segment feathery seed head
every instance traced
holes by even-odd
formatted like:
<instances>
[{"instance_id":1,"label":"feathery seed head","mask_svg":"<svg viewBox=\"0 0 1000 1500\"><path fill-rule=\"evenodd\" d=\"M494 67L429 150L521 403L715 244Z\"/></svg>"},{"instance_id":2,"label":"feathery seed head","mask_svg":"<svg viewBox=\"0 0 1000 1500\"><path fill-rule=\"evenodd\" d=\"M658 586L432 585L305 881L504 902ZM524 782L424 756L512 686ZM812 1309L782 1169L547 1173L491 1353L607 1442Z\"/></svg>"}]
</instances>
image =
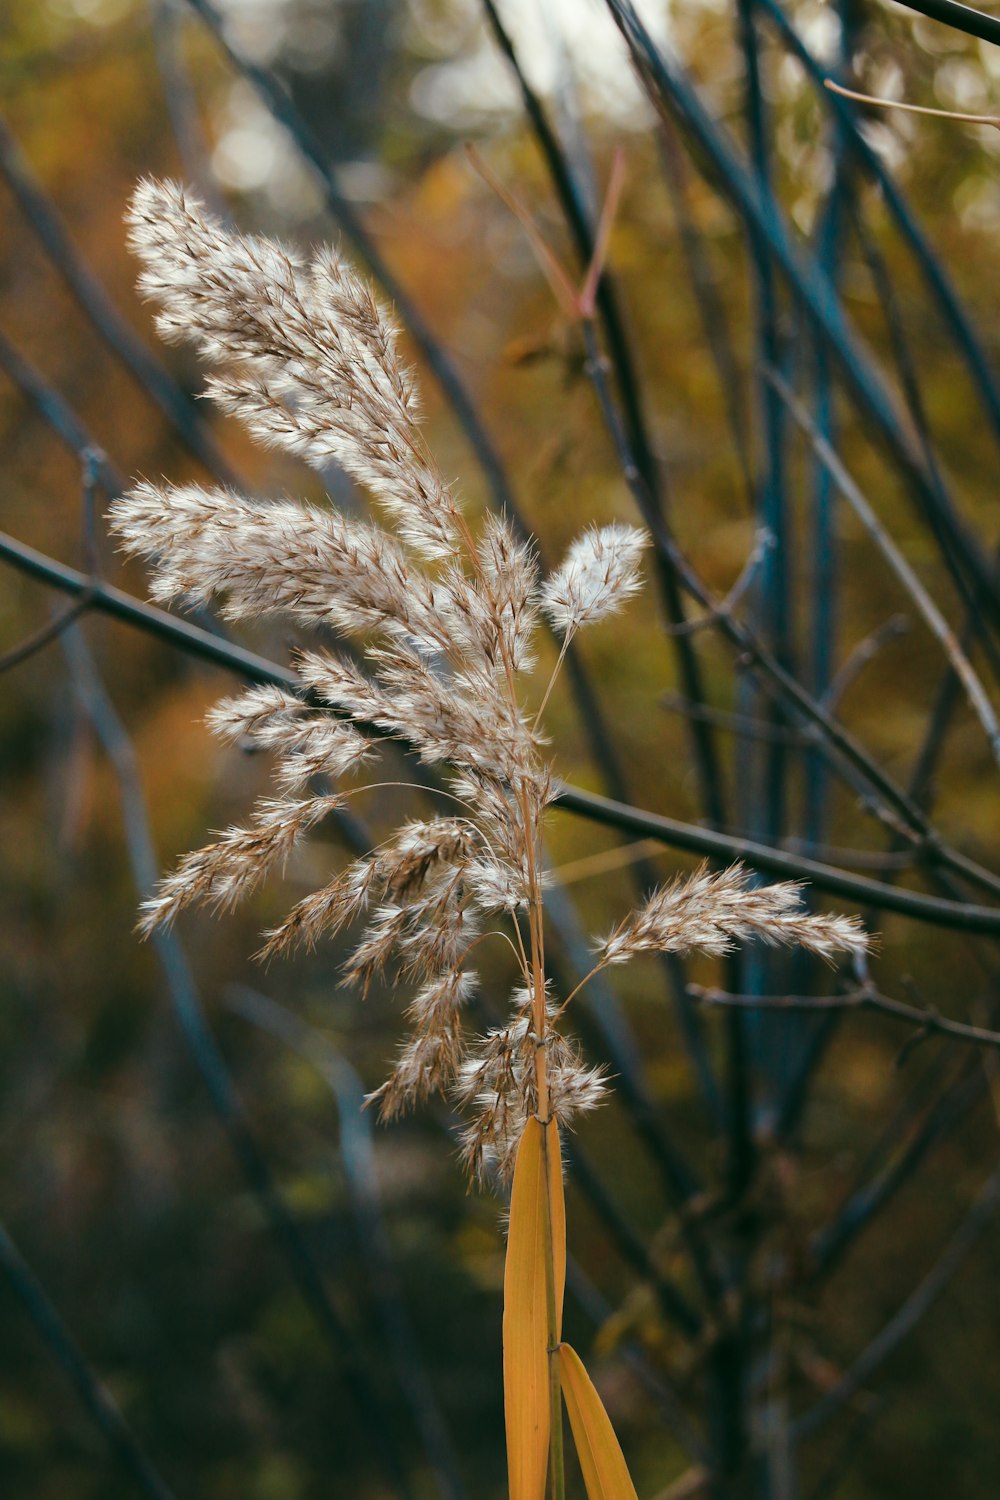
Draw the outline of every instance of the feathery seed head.
<instances>
[{"instance_id":1,"label":"feathery seed head","mask_svg":"<svg viewBox=\"0 0 1000 1500\"><path fill-rule=\"evenodd\" d=\"M564 636L571 636L578 629L616 612L641 586L639 567L642 552L648 544L648 536L638 529L619 524L586 530L571 546L562 564L546 581L541 590L541 607L555 628Z\"/></svg>"},{"instance_id":2,"label":"feathery seed head","mask_svg":"<svg viewBox=\"0 0 1000 1500\"><path fill-rule=\"evenodd\" d=\"M152 560L154 598L218 603L230 619L275 613L359 639L364 664L321 648L300 652L294 665L302 697L278 687L256 686L217 704L207 722L219 739L274 753L280 797L259 801L250 821L184 858L143 909L143 930L168 922L194 901L229 908L285 862L300 837L343 807L357 771L396 740L425 763L448 766L453 814L411 822L300 901L265 937L262 958L358 927L343 975L364 992L383 974L413 989L406 1015L412 1029L386 1083L372 1096L389 1118L434 1091L452 1093L473 1115L462 1149L471 1170L509 1172L526 1120L543 1106L561 1126L600 1102L607 1084L558 1028L560 1009L545 977L542 828L554 781L540 724L521 702L520 681L531 667L542 613L567 645L577 629L615 612L637 588L645 533L620 523L588 530L572 544L561 566L542 582L535 553L503 517L489 516L474 533L422 444L416 384L397 358L397 329L366 283L331 249L304 256L273 241L233 232L176 184L144 181L128 212L131 244L141 261L140 290L157 305L162 336L192 343L213 367L206 393L265 446L280 447L321 469L334 461L368 494L381 512L381 524L347 517L330 505L249 499L228 488L141 482L111 506L111 521L125 550ZM855 919L802 913L797 886L756 887L739 867L715 876L704 871L656 892L598 946L598 969L649 951L721 953L749 938L800 944L819 954L864 950L865 937ZM478 984L468 956L498 932L507 939L521 970L506 1023L470 1040L467 1013Z\"/></svg>"},{"instance_id":3,"label":"feathery seed head","mask_svg":"<svg viewBox=\"0 0 1000 1500\"><path fill-rule=\"evenodd\" d=\"M643 906L631 913L596 948L601 959L608 964L625 963L638 954L651 952L702 953L720 956L732 951L738 943L757 939L771 945L798 945L830 961L836 952L864 953L870 942L857 917L809 913L801 910L801 884L789 882L758 886L746 868L738 864L714 874L704 864L694 873L656 890Z\"/></svg>"}]
</instances>

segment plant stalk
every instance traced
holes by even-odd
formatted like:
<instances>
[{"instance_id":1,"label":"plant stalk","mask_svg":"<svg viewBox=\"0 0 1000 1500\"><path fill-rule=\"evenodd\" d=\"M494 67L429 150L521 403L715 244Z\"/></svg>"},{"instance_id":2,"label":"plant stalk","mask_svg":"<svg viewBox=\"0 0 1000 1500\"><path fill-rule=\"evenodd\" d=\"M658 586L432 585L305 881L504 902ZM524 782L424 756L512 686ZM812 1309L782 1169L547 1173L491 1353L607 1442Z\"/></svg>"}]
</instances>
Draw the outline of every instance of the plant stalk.
<instances>
[{"instance_id":1,"label":"plant stalk","mask_svg":"<svg viewBox=\"0 0 1000 1500\"><path fill-rule=\"evenodd\" d=\"M558 1358L560 1332L557 1315L550 1168L550 1134L551 1122L543 1121L542 1153L545 1188L543 1221L545 1249L547 1354L548 1362L550 1418L549 1467L550 1500L564 1500L565 1490L561 1385ZM539 1055L544 1055L544 1050L539 1047Z\"/></svg>"},{"instance_id":2,"label":"plant stalk","mask_svg":"<svg viewBox=\"0 0 1000 1500\"><path fill-rule=\"evenodd\" d=\"M562 1398L557 1351L561 1336L557 1308L552 1190L550 1120L546 1043L546 1001L542 904L535 842L531 825L528 798L522 800L529 883L529 920L532 979L532 1022L535 1035L535 1072L538 1118L542 1126L543 1208L543 1245L546 1291L546 1344L549 1378L550 1432L549 1445L549 1500L565 1500L565 1484L562 1433Z\"/></svg>"}]
</instances>

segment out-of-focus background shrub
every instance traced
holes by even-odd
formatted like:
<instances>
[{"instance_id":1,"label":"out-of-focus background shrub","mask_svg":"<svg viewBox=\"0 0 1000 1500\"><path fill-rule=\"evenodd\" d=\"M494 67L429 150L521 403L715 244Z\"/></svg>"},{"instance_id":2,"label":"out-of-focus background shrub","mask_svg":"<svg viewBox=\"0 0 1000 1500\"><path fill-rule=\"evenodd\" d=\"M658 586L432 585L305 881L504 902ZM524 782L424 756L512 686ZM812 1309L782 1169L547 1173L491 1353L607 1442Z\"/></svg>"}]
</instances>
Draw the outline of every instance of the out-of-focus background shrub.
<instances>
[{"instance_id":1,"label":"out-of-focus background shrub","mask_svg":"<svg viewBox=\"0 0 1000 1500\"><path fill-rule=\"evenodd\" d=\"M261 1154L250 1162L211 1098L157 954L134 937L136 808L123 815L121 768L141 786L162 866L240 816L269 780L267 766L211 742L200 716L233 677L92 611L79 629L4 671L0 694L0 1218L174 1493L185 1500L279 1500L391 1492L353 1366L365 1369L378 1429L416 1496L441 1492L426 1438L443 1422L465 1494L504 1493L499 1304L503 1243L498 1200L464 1187L441 1111L382 1129L357 1114L359 1094L381 1081L401 1021L390 991L361 1002L339 990L335 949L261 970L251 959L260 929L345 854L318 838L237 918L188 917L179 930L201 1004ZM924 1317L815 1431L807 1417L936 1264L997 1157L993 1055L933 1036L900 1058L909 1030L858 1010L837 1023L782 1014L746 1028L756 1165L739 1196L704 1221L733 1266L745 1495L988 1496L1000 1471L994 1224L988 1222ZM0 432L4 531L68 564L145 594L141 570L120 567L99 517L117 476L204 477L204 466L110 337L139 339L183 412L204 378L192 354L160 348L134 292L121 212L138 176L176 175L245 228L353 249L299 148L205 24L181 0L8 0L1 8ZM510 67L476 0L224 0L221 32L240 58L281 77L350 208L465 382L545 557L553 561L584 521L636 516L587 374L581 335L558 310L519 223L468 164L470 139L569 267L575 256ZM754 549L765 449L755 282L745 229L635 83L621 38L598 0L510 1L500 11L593 214L619 145L628 171L609 251L671 526L703 580L724 596ZM687 1342L665 1316L650 1269L699 1297L652 1137L670 1139L710 1198L724 1180L734 1041L726 1012L677 1005L663 972L650 963L586 1029L587 1049L604 1057L601 1019L640 1064L655 1123L643 1134L627 1096L585 1123L570 1193L574 1341L590 1349L643 1495L658 1493L701 1460L682 1439L691 1424L711 1448L720 1438L711 1322ZM890 222L883 195L843 168L828 112L796 62L761 30L762 95L774 188L796 234L832 268L847 312L886 368L904 339L941 470L985 546L997 531L996 442L950 332ZM835 708L880 764L906 784L939 696L944 659L851 512L838 508L824 555L837 560L825 681L817 679L816 467L791 423L783 438L788 663ZM870 817L862 789L822 776L818 821L799 724L774 715L717 632L693 636L727 798L726 828L895 880L893 831ZM626 617L588 638L581 652L632 803L696 824L706 817L685 712L691 707L653 585ZM136 1493L13 1292L0 1277L0 1493L21 1500L112 1500ZM989 359L996 357L997 134L898 115L865 126L958 290ZM893 7L801 1L787 11L824 65L839 63L843 37L864 87L950 108L986 109L1000 65L996 49ZM996 959L962 934L882 914L881 989L988 1026ZM979 723L961 701L922 797L947 840L990 867L1000 844L996 770ZM733 5L682 0L642 12L686 66L714 120L745 144L746 53ZM915 517L904 484L837 393L836 439L882 519L957 628L963 611L932 534ZM606 926L635 895L613 833L558 813L550 842L585 933ZM258 450L204 405L200 424L228 468L258 492L321 495L319 478ZM474 508L489 503L489 485L418 350L432 449ZM42 583L5 568L0 596L0 649L16 645L64 606ZM792 747L778 827L756 803L758 753L734 716L760 718ZM552 715L566 779L609 791L580 710L564 691ZM785 377L814 394L818 364L806 324L780 291L776 344ZM297 1230L299 1250L282 1249L252 1188L261 1161ZM88 532L81 456L66 439L70 418L107 455ZM825 1277L809 1273L823 1229L874 1208ZM820 992L834 981L790 966L742 979L751 992ZM776 1127L775 1087L808 1076L809 1106L785 1135ZM341 1326L304 1301L291 1267L304 1248ZM239 640L285 662L292 635L261 626ZM364 806L373 829L391 827L403 794ZM661 878L688 857L639 850ZM696 965L689 979L728 984L722 970ZM359 1180L378 1184L374 1225ZM692 1046L715 1080L700 1087Z\"/></svg>"}]
</instances>

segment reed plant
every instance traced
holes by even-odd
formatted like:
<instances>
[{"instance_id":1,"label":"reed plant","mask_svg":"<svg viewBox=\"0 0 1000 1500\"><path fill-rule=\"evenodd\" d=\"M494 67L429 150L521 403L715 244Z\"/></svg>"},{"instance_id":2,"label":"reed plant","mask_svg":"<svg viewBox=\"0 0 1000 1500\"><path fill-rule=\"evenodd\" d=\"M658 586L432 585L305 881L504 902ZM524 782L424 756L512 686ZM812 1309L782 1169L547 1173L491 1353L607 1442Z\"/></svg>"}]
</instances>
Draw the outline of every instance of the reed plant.
<instances>
[{"instance_id":1,"label":"reed plant","mask_svg":"<svg viewBox=\"0 0 1000 1500\"><path fill-rule=\"evenodd\" d=\"M396 327L367 284L331 249L304 255L278 243L233 232L176 183L146 181L136 191L127 216L143 294L157 304L162 337L192 343L212 368L206 394L263 445L288 451L321 471L335 463L371 498L377 519L360 519L333 506L248 498L228 488L143 481L113 504L112 524L126 550L153 560L152 593L158 601L214 602L231 621L276 613L345 638L342 652L315 645L296 654L297 692L258 684L212 708L208 727L224 740L273 754L276 793L258 802L248 820L185 858L145 905L140 925L149 933L195 902L229 909L284 863L301 838L360 794L387 784L384 756L401 744L446 811L404 825L300 901L263 938L264 958L354 929L343 977L362 994L383 976L406 997L408 1033L386 1081L369 1097L387 1119L438 1093L459 1104L466 1120L460 1152L470 1176L511 1186L503 1318L505 1412L511 1500L563 1496L563 1402L589 1497L635 1495L620 1448L594 1385L561 1330L566 1244L560 1133L601 1102L609 1086L601 1069L586 1065L566 1023L579 990L597 973L646 953L724 954L745 941L798 946L827 959L866 951L867 937L856 918L806 912L797 883L761 884L739 865L681 876L656 890L594 942L591 972L568 994L557 993L547 967L543 828L557 782L543 715L569 646L578 632L620 610L640 586L645 533L621 523L584 530L556 569L544 577L534 550L500 513L473 520L442 477L420 435L417 382L398 357ZM513 952L517 974L504 1020L484 1033L471 1019L478 974L497 942ZM548 625L560 646L548 678L536 669L539 633Z\"/></svg>"}]
</instances>

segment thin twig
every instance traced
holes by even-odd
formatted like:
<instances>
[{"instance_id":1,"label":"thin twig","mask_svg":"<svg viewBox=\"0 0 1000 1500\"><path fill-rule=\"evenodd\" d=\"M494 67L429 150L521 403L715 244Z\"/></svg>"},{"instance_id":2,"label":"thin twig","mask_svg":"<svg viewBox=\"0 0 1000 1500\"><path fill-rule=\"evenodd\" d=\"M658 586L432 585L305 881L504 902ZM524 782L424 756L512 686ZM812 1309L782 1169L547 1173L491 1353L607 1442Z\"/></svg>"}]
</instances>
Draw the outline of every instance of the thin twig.
<instances>
[{"instance_id":1,"label":"thin twig","mask_svg":"<svg viewBox=\"0 0 1000 1500\"><path fill-rule=\"evenodd\" d=\"M836 532L836 507L831 480L820 464L812 472L809 550L811 597L808 607L810 639L807 648L810 687L822 699L829 694L839 639L840 563ZM846 133L834 122L830 135L834 172L814 234L816 261L836 294L840 296L844 245L844 203L851 193L851 178L857 167L849 151ZM822 839L829 811L829 768L815 748L808 750L804 759L804 792L803 829L807 839L816 844ZM835 386L827 350L821 341L814 342L813 398L817 427L832 442L836 419ZM853 14L845 0L838 0L839 33L838 56L843 64L853 51Z\"/></svg>"},{"instance_id":2,"label":"thin twig","mask_svg":"<svg viewBox=\"0 0 1000 1500\"><path fill-rule=\"evenodd\" d=\"M985 934L1000 935L1000 910L900 889L778 849L635 808L564 783L559 786L553 804L603 825L657 839L665 845L724 860L742 860L758 870L793 879L805 879L823 890L936 925ZM225 667L250 681L276 684L296 693L301 687L294 672L113 587L102 583L94 588L93 608L144 630L196 656ZM70 594L81 594L89 584L85 575L0 532L0 556L24 572ZM942 845L946 857L965 866L964 857Z\"/></svg>"},{"instance_id":3,"label":"thin twig","mask_svg":"<svg viewBox=\"0 0 1000 1500\"><path fill-rule=\"evenodd\" d=\"M604 1183L575 1138L569 1136L562 1144L572 1178L578 1183L624 1261L650 1284L666 1317L675 1328L689 1340L697 1337L703 1321L675 1282L662 1271L650 1249L619 1209Z\"/></svg>"},{"instance_id":4,"label":"thin twig","mask_svg":"<svg viewBox=\"0 0 1000 1500\"><path fill-rule=\"evenodd\" d=\"M156 60L171 126L181 160L185 179L196 186L199 194L205 198L212 211L225 219L226 211L209 164L207 148L199 117L198 98L185 62L183 40L182 0L147 0L150 12Z\"/></svg>"},{"instance_id":5,"label":"thin twig","mask_svg":"<svg viewBox=\"0 0 1000 1500\"><path fill-rule=\"evenodd\" d=\"M947 26L996 45L1000 45L1000 20L954 0L899 0L905 6Z\"/></svg>"},{"instance_id":6,"label":"thin twig","mask_svg":"<svg viewBox=\"0 0 1000 1500\"><path fill-rule=\"evenodd\" d=\"M653 1500L689 1500L708 1491L712 1483L712 1475L710 1470L701 1466L694 1466L687 1470L665 1489L658 1492Z\"/></svg>"},{"instance_id":7,"label":"thin twig","mask_svg":"<svg viewBox=\"0 0 1000 1500\"><path fill-rule=\"evenodd\" d=\"M1000 600L994 586L991 563L979 539L927 473L923 455L900 416L882 378L849 327L829 282L813 259L804 260L772 200L764 201L726 134L709 116L687 76L654 43L629 0L605 0L624 38L654 107L680 116L685 128L712 162L714 187L735 207L750 232L758 233L799 305L836 360L846 386L859 410L872 422L901 474L905 477L922 519L948 542L946 562L957 571L959 586L971 592L992 628L1000 626Z\"/></svg>"},{"instance_id":8,"label":"thin twig","mask_svg":"<svg viewBox=\"0 0 1000 1500\"><path fill-rule=\"evenodd\" d=\"M777 370L770 368L763 373L809 440L811 446L843 497L848 502L944 650L963 685L973 709L980 721L996 762L1000 767L1000 725L983 686L948 623L848 472L839 457L816 427L810 416L793 394Z\"/></svg>"},{"instance_id":9,"label":"thin twig","mask_svg":"<svg viewBox=\"0 0 1000 1500\"><path fill-rule=\"evenodd\" d=\"M228 1008L300 1055L320 1074L338 1104L340 1153L361 1240L380 1311L384 1335L392 1353L396 1378L408 1402L441 1493L456 1500L465 1495L453 1442L427 1373L406 1303L381 1207L370 1116L364 1108L365 1090L356 1070L328 1038L291 1011L260 992L241 985L230 985L224 993Z\"/></svg>"},{"instance_id":10,"label":"thin twig","mask_svg":"<svg viewBox=\"0 0 1000 1500\"><path fill-rule=\"evenodd\" d=\"M823 706L790 674L751 628L730 614L718 615L716 623L721 632L760 669L783 697L824 734L828 746L860 772L882 799L886 810L899 815L908 827L908 841L924 850L931 863L938 863L1000 894L1000 878L986 871L973 875L968 859L943 850L933 834L930 823L916 803L878 766L851 733L829 715ZM642 479L632 459L603 374L599 353L591 341L588 346L594 386L623 464L623 472L660 549L669 551L685 588L707 608L712 597L671 538L649 514ZM584 325L585 338L590 325Z\"/></svg>"},{"instance_id":11,"label":"thin twig","mask_svg":"<svg viewBox=\"0 0 1000 1500\"><path fill-rule=\"evenodd\" d=\"M862 1409L854 1414L834 1454L811 1491L806 1495L806 1500L831 1500L850 1468L856 1464L863 1445L877 1430L878 1423L884 1418L891 1399L890 1393L884 1391L869 1398Z\"/></svg>"},{"instance_id":12,"label":"thin twig","mask_svg":"<svg viewBox=\"0 0 1000 1500\"><path fill-rule=\"evenodd\" d=\"M227 483L234 483L234 477L194 401L177 384L119 313L101 284L77 252L51 200L36 179L7 125L0 119L0 170L15 196L27 220L53 264L96 331L176 429L186 446L208 470Z\"/></svg>"},{"instance_id":13,"label":"thin twig","mask_svg":"<svg viewBox=\"0 0 1000 1500\"><path fill-rule=\"evenodd\" d=\"M717 290L717 280L710 265L710 252L705 242L707 237L699 229L690 203L686 161L674 127L664 119L657 141L680 241L706 340L717 373L749 508L754 509L755 489L751 463L751 439L744 386L723 301Z\"/></svg>"},{"instance_id":14,"label":"thin twig","mask_svg":"<svg viewBox=\"0 0 1000 1500\"><path fill-rule=\"evenodd\" d=\"M799 746L817 737L806 730L783 728L763 720L739 713L692 702L681 695L673 692L664 692L659 700L664 709L672 713L702 718L718 727L742 738L755 739L768 739L779 737L789 744Z\"/></svg>"},{"instance_id":15,"label":"thin twig","mask_svg":"<svg viewBox=\"0 0 1000 1500\"><path fill-rule=\"evenodd\" d=\"M882 1364L912 1332L942 1294L1000 1206L1000 1170L988 1178L967 1216L952 1237L937 1262L841 1380L808 1412L795 1423L794 1434L799 1442L812 1435L834 1414L857 1395Z\"/></svg>"},{"instance_id":16,"label":"thin twig","mask_svg":"<svg viewBox=\"0 0 1000 1500\"><path fill-rule=\"evenodd\" d=\"M76 1390L87 1410L122 1465L148 1500L173 1500L173 1493L162 1478L126 1422L112 1395L81 1350L38 1280L0 1222L0 1269L44 1342Z\"/></svg>"},{"instance_id":17,"label":"thin twig","mask_svg":"<svg viewBox=\"0 0 1000 1500\"><path fill-rule=\"evenodd\" d=\"M732 614L753 584L766 557L775 548L775 536L768 526L764 526L757 531L754 544L736 580L726 595L706 613L699 617L676 624L668 624L663 627L665 633L671 636L692 635L704 629L717 625L722 616ZM766 725L776 739L782 734L780 726Z\"/></svg>"},{"instance_id":18,"label":"thin twig","mask_svg":"<svg viewBox=\"0 0 1000 1500\"><path fill-rule=\"evenodd\" d=\"M869 984L845 993L819 996L734 994L715 988L690 983L686 990L693 999L710 1006L762 1011L787 1011L810 1012L861 1010L871 1010L918 1028L919 1033L941 1035L973 1045L1000 1049L1000 1032L951 1020L932 1009L923 1009L883 995Z\"/></svg>"},{"instance_id":19,"label":"thin twig","mask_svg":"<svg viewBox=\"0 0 1000 1500\"><path fill-rule=\"evenodd\" d=\"M411 1495L405 1465L391 1434L382 1399L360 1354L357 1340L332 1300L322 1274L275 1182L250 1127L227 1065L207 1023L188 960L175 933L161 928L151 938L162 967L172 1007L238 1162L284 1256L300 1292L337 1359L393 1492L405 1497ZM105 691L81 635L71 630L62 637L71 669L74 688L106 752L118 783L129 857L138 894L143 898L154 889L158 871L145 802L132 744Z\"/></svg>"},{"instance_id":20,"label":"thin twig","mask_svg":"<svg viewBox=\"0 0 1000 1500\"><path fill-rule=\"evenodd\" d=\"M962 1069L957 1069L935 1103L931 1105L896 1157L873 1177L851 1192L834 1218L812 1237L808 1253L810 1286L814 1286L829 1278L854 1243L883 1213L887 1205L930 1153L983 1095L986 1083L981 1056L965 1054Z\"/></svg>"},{"instance_id":21,"label":"thin twig","mask_svg":"<svg viewBox=\"0 0 1000 1500\"><path fill-rule=\"evenodd\" d=\"M966 113L918 105L907 102L874 96L850 89L829 78L825 82L825 87L830 91L850 100L870 106L947 119L956 122L985 125L1000 129L1000 120L997 116Z\"/></svg>"},{"instance_id":22,"label":"thin twig","mask_svg":"<svg viewBox=\"0 0 1000 1500\"><path fill-rule=\"evenodd\" d=\"M94 597L93 589L86 589L75 602L57 613L51 620L39 627L20 642L0 655L0 676L30 659L57 638L89 609Z\"/></svg>"},{"instance_id":23,"label":"thin twig","mask_svg":"<svg viewBox=\"0 0 1000 1500\"><path fill-rule=\"evenodd\" d=\"M98 447L95 437L61 394L0 330L0 368L35 407L69 452L81 458L86 451L101 452L98 478L106 494L111 498L121 494L126 487L125 477Z\"/></svg>"},{"instance_id":24,"label":"thin twig","mask_svg":"<svg viewBox=\"0 0 1000 1500\"><path fill-rule=\"evenodd\" d=\"M75 601L17 645L0 656L0 675L30 659L57 638L89 609L93 601L95 588L100 582L100 565L96 527L95 491L106 462L104 453L95 446L87 446L82 453L82 488L81 503L83 551L90 570L88 585Z\"/></svg>"},{"instance_id":25,"label":"thin twig","mask_svg":"<svg viewBox=\"0 0 1000 1500\"><path fill-rule=\"evenodd\" d=\"M546 872L547 877L551 876L563 887L604 874L638 860L652 857L661 852L661 846L656 841L647 838L631 843L617 846L593 855L585 856L558 866Z\"/></svg>"},{"instance_id":26,"label":"thin twig","mask_svg":"<svg viewBox=\"0 0 1000 1500\"><path fill-rule=\"evenodd\" d=\"M884 311L892 348L909 409L932 470L937 467L929 430L929 422L920 383L919 362L911 354L905 334L893 277L875 239L866 226L859 203L853 203L854 227L870 270L879 302ZM949 664L937 692L925 735L915 757L909 788L914 798L924 804L933 771L952 717L960 700L960 680ZM978 610L966 599L964 621L960 636L963 651L968 655L978 639L984 649L995 679L999 676L996 653L988 633L983 631ZM1000 567L1000 556L994 565Z\"/></svg>"},{"instance_id":27,"label":"thin twig","mask_svg":"<svg viewBox=\"0 0 1000 1500\"><path fill-rule=\"evenodd\" d=\"M908 632L911 623L905 615L895 614L857 642L827 686L821 700L828 712L833 713L847 692L863 671L886 646Z\"/></svg>"},{"instance_id":28,"label":"thin twig","mask_svg":"<svg viewBox=\"0 0 1000 1500\"><path fill-rule=\"evenodd\" d=\"M644 483L644 496L659 529L665 528L665 475L656 461L649 438L633 356L612 278L603 266L585 197L539 98L531 87L493 0L482 0L495 40L514 71L531 128L543 157L575 248L581 269L602 265L594 290L594 309L605 339L630 453ZM695 719L689 727L705 814L715 826L723 825L725 808L723 777L709 722ZM667 619L674 627L684 623L684 599L672 562L660 552L657 559L657 579ZM684 634L680 634L676 646L678 667L685 694L695 702L705 701L700 664ZM585 335L592 336L593 323L584 319Z\"/></svg>"}]
</instances>

